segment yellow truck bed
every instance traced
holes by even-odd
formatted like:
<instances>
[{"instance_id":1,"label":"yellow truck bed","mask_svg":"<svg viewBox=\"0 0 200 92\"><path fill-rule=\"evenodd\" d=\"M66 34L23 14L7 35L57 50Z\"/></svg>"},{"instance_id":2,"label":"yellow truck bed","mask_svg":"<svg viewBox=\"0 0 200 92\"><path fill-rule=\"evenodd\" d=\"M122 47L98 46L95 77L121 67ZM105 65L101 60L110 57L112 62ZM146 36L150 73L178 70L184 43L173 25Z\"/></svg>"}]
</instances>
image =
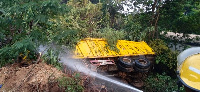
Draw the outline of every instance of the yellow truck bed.
<instances>
[{"instance_id":1,"label":"yellow truck bed","mask_svg":"<svg viewBox=\"0 0 200 92\"><path fill-rule=\"evenodd\" d=\"M109 49L106 45L107 45L107 43L105 39L93 38L86 38L82 40L76 45L76 48L74 58L100 58L113 57L124 56L128 56L145 55L151 55L155 54L155 53L152 48L149 47L144 41L138 42L123 40L118 40L117 45L116 45L119 50L120 51L113 51Z\"/></svg>"}]
</instances>

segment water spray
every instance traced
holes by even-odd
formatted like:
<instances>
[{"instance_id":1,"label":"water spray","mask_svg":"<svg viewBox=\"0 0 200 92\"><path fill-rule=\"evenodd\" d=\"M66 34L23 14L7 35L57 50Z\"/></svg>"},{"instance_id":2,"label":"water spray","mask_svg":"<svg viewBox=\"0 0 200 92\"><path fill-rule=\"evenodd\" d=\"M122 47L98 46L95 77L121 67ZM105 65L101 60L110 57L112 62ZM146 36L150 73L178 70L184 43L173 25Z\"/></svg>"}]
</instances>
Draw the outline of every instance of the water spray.
<instances>
[{"instance_id":1,"label":"water spray","mask_svg":"<svg viewBox=\"0 0 200 92\"><path fill-rule=\"evenodd\" d=\"M60 58L60 62L61 62L70 68L75 71L81 72L85 74L99 79L104 80L111 83L118 85L122 87L128 88L129 89L133 91L131 92L143 92L143 91L138 89L126 84L116 80L110 78L97 73L98 72L95 72L86 67L84 63L81 61L76 60L68 57L70 57L70 55L66 54L66 49L63 49L63 50L65 53L61 53L59 57ZM42 46L42 44L39 48L39 52L43 52L46 53L46 50L51 47L47 46Z\"/></svg>"},{"instance_id":2,"label":"water spray","mask_svg":"<svg viewBox=\"0 0 200 92\"><path fill-rule=\"evenodd\" d=\"M66 58L66 56L61 56L60 59L62 63L63 63L70 68L76 71L78 71L86 74L93 77L98 78L102 80L106 80L105 81L113 83L126 88L130 89L134 92L144 92L138 89L128 85L120 82L116 80L110 78L97 73L98 72L95 72L86 67L83 63L83 62L77 60Z\"/></svg>"}]
</instances>

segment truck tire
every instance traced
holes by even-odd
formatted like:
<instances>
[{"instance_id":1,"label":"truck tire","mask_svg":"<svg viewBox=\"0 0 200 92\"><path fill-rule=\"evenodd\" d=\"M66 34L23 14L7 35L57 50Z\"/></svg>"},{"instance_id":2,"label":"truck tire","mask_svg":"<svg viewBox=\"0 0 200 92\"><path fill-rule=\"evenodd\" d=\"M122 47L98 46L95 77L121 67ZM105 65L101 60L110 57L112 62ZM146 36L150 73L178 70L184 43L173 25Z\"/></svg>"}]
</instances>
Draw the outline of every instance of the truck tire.
<instances>
[{"instance_id":1,"label":"truck tire","mask_svg":"<svg viewBox=\"0 0 200 92\"><path fill-rule=\"evenodd\" d=\"M138 58L140 59L136 59L135 62L135 67L137 67L141 69L145 69L150 67L150 61L145 58Z\"/></svg>"},{"instance_id":2,"label":"truck tire","mask_svg":"<svg viewBox=\"0 0 200 92\"><path fill-rule=\"evenodd\" d=\"M120 64L118 63L116 64L118 69L124 72L132 72L133 70L132 66L131 68L124 67Z\"/></svg>"},{"instance_id":3,"label":"truck tire","mask_svg":"<svg viewBox=\"0 0 200 92\"><path fill-rule=\"evenodd\" d=\"M145 68L142 69L137 67L134 67L134 69L135 71L145 73L149 71L150 67L148 68L143 69Z\"/></svg>"},{"instance_id":4,"label":"truck tire","mask_svg":"<svg viewBox=\"0 0 200 92\"><path fill-rule=\"evenodd\" d=\"M133 60L129 57L119 57L118 63L122 66L128 68L134 67L133 66Z\"/></svg>"}]
</instances>

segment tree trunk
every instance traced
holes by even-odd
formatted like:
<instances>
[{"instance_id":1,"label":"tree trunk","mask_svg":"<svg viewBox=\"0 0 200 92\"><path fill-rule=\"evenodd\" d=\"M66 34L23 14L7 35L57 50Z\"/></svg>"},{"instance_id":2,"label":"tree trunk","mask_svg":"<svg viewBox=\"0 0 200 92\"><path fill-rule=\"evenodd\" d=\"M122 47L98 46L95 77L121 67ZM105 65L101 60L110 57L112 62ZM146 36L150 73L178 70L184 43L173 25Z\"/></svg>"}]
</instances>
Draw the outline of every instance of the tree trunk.
<instances>
[{"instance_id":1,"label":"tree trunk","mask_svg":"<svg viewBox=\"0 0 200 92\"><path fill-rule=\"evenodd\" d=\"M154 26L154 28L155 28L154 22L155 22L155 12L156 8L157 0L154 0L154 2L152 6L152 13L151 26ZM154 29L154 31L153 31L151 35L152 35L151 38L154 38L156 30Z\"/></svg>"},{"instance_id":2,"label":"tree trunk","mask_svg":"<svg viewBox=\"0 0 200 92\"><path fill-rule=\"evenodd\" d=\"M155 35L157 39L159 35L157 23L158 23L159 16L159 12L160 4L159 3L163 0L154 0L154 2L152 6L152 17L151 26L154 26L154 31L152 33L152 38L155 38Z\"/></svg>"}]
</instances>

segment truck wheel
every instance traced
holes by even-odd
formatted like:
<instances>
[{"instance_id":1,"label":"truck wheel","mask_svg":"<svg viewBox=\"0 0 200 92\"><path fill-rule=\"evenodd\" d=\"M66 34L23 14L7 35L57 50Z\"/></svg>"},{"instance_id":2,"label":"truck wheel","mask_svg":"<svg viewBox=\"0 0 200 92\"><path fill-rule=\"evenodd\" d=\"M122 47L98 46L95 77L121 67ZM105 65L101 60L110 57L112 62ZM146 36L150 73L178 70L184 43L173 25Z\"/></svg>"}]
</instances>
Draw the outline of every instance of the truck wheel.
<instances>
[{"instance_id":1,"label":"truck wheel","mask_svg":"<svg viewBox=\"0 0 200 92\"><path fill-rule=\"evenodd\" d=\"M145 58L138 58L140 59L136 59L135 62L135 67L142 68L140 69L145 69L150 67L150 61Z\"/></svg>"},{"instance_id":2,"label":"truck wheel","mask_svg":"<svg viewBox=\"0 0 200 92\"><path fill-rule=\"evenodd\" d=\"M133 68L128 68L124 67L118 63L119 64L116 64L119 70L120 70L124 72L129 72L133 71Z\"/></svg>"},{"instance_id":3,"label":"truck wheel","mask_svg":"<svg viewBox=\"0 0 200 92\"><path fill-rule=\"evenodd\" d=\"M133 65L133 60L129 57L119 57L119 61L118 59L120 65L127 68L131 68Z\"/></svg>"},{"instance_id":4,"label":"truck wheel","mask_svg":"<svg viewBox=\"0 0 200 92\"><path fill-rule=\"evenodd\" d=\"M144 69L143 67L143 69L136 67L134 67L135 71L145 73L149 71L150 67Z\"/></svg>"}]
</instances>

